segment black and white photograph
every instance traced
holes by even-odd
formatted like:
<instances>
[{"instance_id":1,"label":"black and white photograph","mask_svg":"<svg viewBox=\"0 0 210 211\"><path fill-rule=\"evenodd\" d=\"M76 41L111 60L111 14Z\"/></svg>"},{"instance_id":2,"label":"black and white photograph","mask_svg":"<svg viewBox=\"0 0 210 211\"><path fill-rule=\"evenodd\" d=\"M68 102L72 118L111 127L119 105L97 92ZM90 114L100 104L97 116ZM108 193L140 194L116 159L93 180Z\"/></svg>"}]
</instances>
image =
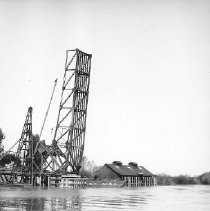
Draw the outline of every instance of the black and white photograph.
<instances>
[{"instance_id":1,"label":"black and white photograph","mask_svg":"<svg viewBox=\"0 0 210 211\"><path fill-rule=\"evenodd\" d=\"M121 210L132 211L206 211L210 209L210 0L18 0L0 0L0 211L117 211Z\"/></svg>"}]
</instances>

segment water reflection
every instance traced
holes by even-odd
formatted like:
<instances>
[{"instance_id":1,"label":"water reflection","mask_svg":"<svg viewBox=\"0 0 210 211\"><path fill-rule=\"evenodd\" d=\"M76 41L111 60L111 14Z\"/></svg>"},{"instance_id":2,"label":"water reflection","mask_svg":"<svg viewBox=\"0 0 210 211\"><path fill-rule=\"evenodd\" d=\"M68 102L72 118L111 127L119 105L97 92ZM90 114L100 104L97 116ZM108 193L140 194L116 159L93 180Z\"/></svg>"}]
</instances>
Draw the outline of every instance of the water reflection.
<instances>
[{"instance_id":1,"label":"water reflection","mask_svg":"<svg viewBox=\"0 0 210 211\"><path fill-rule=\"evenodd\" d=\"M1 211L8 210L5 208L10 208L10 210L19 210L23 211L24 210L49 210L53 211L62 210L81 210L81 207L79 201L79 197L76 197L71 200L70 200L63 198L54 198L50 199L42 198L19 198L1 199L0 206L1 207L0 209Z\"/></svg>"},{"instance_id":2,"label":"water reflection","mask_svg":"<svg viewBox=\"0 0 210 211\"><path fill-rule=\"evenodd\" d=\"M38 189L34 188L30 189L22 188L6 188L0 187L0 211L4 211L8 210L17 211L34 210L55 211L59 210L64 211L93 211L95 210L100 211L133 210L186 210L210 210L210 203L209 199L210 195L210 186L169 186L167 187L159 187L137 188L98 188L76 189Z\"/></svg>"},{"instance_id":3,"label":"water reflection","mask_svg":"<svg viewBox=\"0 0 210 211\"><path fill-rule=\"evenodd\" d=\"M8 210L5 208L10 208L10 209L11 210L44 210L44 199L40 198L37 199L23 198L24 199L16 198L8 199L1 199L0 206L2 211L3 210ZM15 208L13 209L11 209L11 208Z\"/></svg>"},{"instance_id":4,"label":"water reflection","mask_svg":"<svg viewBox=\"0 0 210 211\"><path fill-rule=\"evenodd\" d=\"M52 198L51 201L46 201L45 208L45 209L54 211L55 210L81 210L80 207L81 209L79 201L79 196L76 197L71 200L70 200L63 198Z\"/></svg>"},{"instance_id":5,"label":"water reflection","mask_svg":"<svg viewBox=\"0 0 210 211\"><path fill-rule=\"evenodd\" d=\"M143 196L140 195L142 194L135 194L135 189L132 189L128 191L128 189L110 189L112 190L108 190L105 194L101 193L101 191L96 191L97 196L90 196L83 199L82 197L81 201L82 207L85 210L107 210L105 211L112 210L139 210L139 208L144 207L147 203L147 199ZM128 192L125 195L124 192Z\"/></svg>"},{"instance_id":6,"label":"water reflection","mask_svg":"<svg viewBox=\"0 0 210 211\"><path fill-rule=\"evenodd\" d=\"M64 190L60 189L46 190L8 189L3 191L7 194L3 194L8 197L4 197L0 190L0 204L1 210L6 210L6 208L10 208L12 210L52 210L50 211L59 210L115 210L133 208L143 206L146 204L146 198L142 196L137 195L130 192L126 194L121 193L120 189L112 190L114 189L97 189L75 190ZM120 195L115 195L117 191ZM9 192L13 193L12 196ZM23 197L17 197L21 195Z\"/></svg>"}]
</instances>

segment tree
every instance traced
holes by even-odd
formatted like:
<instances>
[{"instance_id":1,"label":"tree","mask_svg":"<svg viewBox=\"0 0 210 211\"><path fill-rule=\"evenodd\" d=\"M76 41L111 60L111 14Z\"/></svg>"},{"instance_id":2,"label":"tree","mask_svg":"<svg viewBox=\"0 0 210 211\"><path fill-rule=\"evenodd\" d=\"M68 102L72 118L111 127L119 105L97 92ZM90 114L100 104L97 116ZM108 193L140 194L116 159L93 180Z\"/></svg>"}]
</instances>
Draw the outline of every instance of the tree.
<instances>
[{"instance_id":1,"label":"tree","mask_svg":"<svg viewBox=\"0 0 210 211\"><path fill-rule=\"evenodd\" d=\"M4 167L9 164L13 162L16 164L14 165L20 166L21 162L20 159L13 154L5 154L1 160L0 161L0 167Z\"/></svg>"},{"instance_id":2,"label":"tree","mask_svg":"<svg viewBox=\"0 0 210 211\"><path fill-rule=\"evenodd\" d=\"M3 143L2 143L5 138L5 134L3 132L1 128L0 129L0 155L4 152L4 148Z\"/></svg>"},{"instance_id":3,"label":"tree","mask_svg":"<svg viewBox=\"0 0 210 211\"><path fill-rule=\"evenodd\" d=\"M94 172L100 168L98 165L97 167L94 161L89 161L87 157L85 156L83 156L81 164L80 175L84 177L84 176L89 178L93 177Z\"/></svg>"},{"instance_id":4,"label":"tree","mask_svg":"<svg viewBox=\"0 0 210 211\"><path fill-rule=\"evenodd\" d=\"M208 185L206 184L210 185L210 172L207 172L203 174L198 177L199 181L200 179L201 184L205 184Z\"/></svg>"}]
</instances>

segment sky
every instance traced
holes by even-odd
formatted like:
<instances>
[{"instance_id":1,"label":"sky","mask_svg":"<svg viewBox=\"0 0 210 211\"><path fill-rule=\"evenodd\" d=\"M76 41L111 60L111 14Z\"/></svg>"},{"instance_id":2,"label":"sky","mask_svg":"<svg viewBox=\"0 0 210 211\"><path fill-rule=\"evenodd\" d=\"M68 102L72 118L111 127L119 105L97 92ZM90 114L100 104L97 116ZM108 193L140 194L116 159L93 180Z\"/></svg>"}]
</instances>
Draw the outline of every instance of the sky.
<instances>
[{"instance_id":1,"label":"sky","mask_svg":"<svg viewBox=\"0 0 210 211\"><path fill-rule=\"evenodd\" d=\"M119 160L126 164L131 161L136 162L154 173L165 173L173 175L185 174L192 175L197 175L210 170L210 68L210 2L206 0L132 0L128 1L122 0L76 0L51 1L29 0L11 1L0 0L0 127L6 135L4 143L7 150L20 138L28 107L33 106L33 133L39 135L55 81L58 77L58 83L42 136L49 145L51 143L58 113L65 62L66 50L78 48L83 51L92 54L91 79L88 106L85 148L84 153L90 160L94 160L97 165L101 165Z\"/></svg>"}]
</instances>

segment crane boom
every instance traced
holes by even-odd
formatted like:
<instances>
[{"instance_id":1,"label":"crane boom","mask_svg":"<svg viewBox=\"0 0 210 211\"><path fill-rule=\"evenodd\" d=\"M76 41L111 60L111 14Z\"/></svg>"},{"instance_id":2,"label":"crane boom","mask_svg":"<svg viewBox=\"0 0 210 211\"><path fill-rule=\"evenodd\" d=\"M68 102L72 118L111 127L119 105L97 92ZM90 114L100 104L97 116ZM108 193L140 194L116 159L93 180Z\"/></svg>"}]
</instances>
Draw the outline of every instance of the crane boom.
<instances>
[{"instance_id":1,"label":"crane boom","mask_svg":"<svg viewBox=\"0 0 210 211\"><path fill-rule=\"evenodd\" d=\"M55 88L57 84L58 79L57 78L54 82L53 90L52 93L49 104L47 110L45 114L45 116L42 126L39 137L40 137L41 140L41 137L45 123L47 118L48 114L50 108L54 93L55 89Z\"/></svg>"}]
</instances>

